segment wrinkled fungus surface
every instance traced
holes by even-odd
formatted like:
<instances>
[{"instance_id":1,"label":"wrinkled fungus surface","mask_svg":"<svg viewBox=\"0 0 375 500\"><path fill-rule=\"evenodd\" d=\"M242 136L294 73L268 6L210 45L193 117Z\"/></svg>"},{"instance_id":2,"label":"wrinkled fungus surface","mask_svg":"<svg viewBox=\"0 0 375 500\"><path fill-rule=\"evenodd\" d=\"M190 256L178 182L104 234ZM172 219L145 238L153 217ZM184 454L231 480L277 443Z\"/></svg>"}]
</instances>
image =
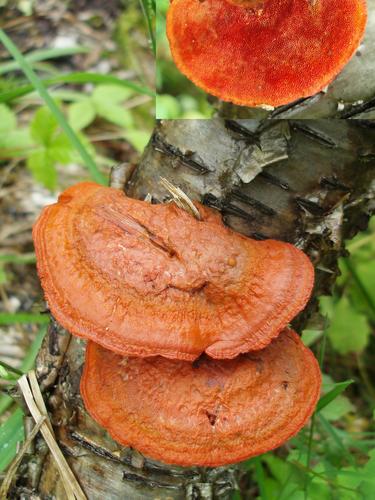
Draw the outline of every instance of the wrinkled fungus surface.
<instances>
[{"instance_id":1,"label":"wrinkled fungus surface","mask_svg":"<svg viewBox=\"0 0 375 500\"><path fill-rule=\"evenodd\" d=\"M193 364L183 361L169 360L162 357L144 358L124 358L91 342L87 346L85 367L81 381L81 392L87 410L99 424L106 428L115 440L122 444L131 446L148 456L164 462L187 466L193 465L216 466L240 461L276 448L298 432L303 427L314 410L320 391L321 377L318 364L311 351L305 347L297 334L290 330L286 330L265 349L242 355L232 360L217 360L204 356Z\"/></svg>"},{"instance_id":2,"label":"wrinkled fungus surface","mask_svg":"<svg viewBox=\"0 0 375 500\"><path fill-rule=\"evenodd\" d=\"M264 0L256 2L216 0L173 0L168 11L167 30L172 55L180 71L205 91L226 101L248 106L267 105L278 106L317 93L331 82L353 55L364 34L367 16L365 0ZM251 7L255 2L258 6Z\"/></svg>"},{"instance_id":3,"label":"wrinkled fungus surface","mask_svg":"<svg viewBox=\"0 0 375 500\"><path fill-rule=\"evenodd\" d=\"M240 353L262 348L272 340L305 305L310 295L314 278L313 268L307 256L291 244L273 240L255 241L236 233L224 226L218 213L196 203L203 220L198 220L173 204L154 205L126 197L121 191L91 183L81 183L65 191L56 204L46 207L33 228L38 270L47 301L53 315L71 333L94 341L109 349L124 355L145 356L160 355L171 358L193 360L205 351L214 358L232 358Z\"/></svg>"}]
</instances>

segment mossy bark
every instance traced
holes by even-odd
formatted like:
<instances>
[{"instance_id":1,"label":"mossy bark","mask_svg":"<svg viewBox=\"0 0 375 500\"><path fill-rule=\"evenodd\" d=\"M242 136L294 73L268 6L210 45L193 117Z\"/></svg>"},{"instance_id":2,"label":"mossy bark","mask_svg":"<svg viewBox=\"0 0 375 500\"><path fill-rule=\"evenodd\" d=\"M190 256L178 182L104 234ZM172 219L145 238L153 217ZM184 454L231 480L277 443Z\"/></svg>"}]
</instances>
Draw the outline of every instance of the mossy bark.
<instances>
[{"instance_id":1,"label":"mossy bark","mask_svg":"<svg viewBox=\"0 0 375 500\"><path fill-rule=\"evenodd\" d=\"M363 122L332 121L290 122L225 121L217 120L169 121L158 123L140 164L130 175L126 189L130 196L141 198L151 195L153 203L168 199L168 194L158 181L162 176L181 188L193 199L198 199L222 212L225 222L236 230L255 238L276 238L292 242L308 253L317 269L316 282L313 298L306 310L296 321L297 328L301 329L315 308L315 298L322 293L329 293L338 271L337 259L343 252L343 240L366 228L369 215L375 209L375 130ZM144 457L136 451L119 446L86 413L78 390L84 355L84 342L71 336L53 321L37 360L37 373L51 416L57 439L89 500L137 499L229 499L239 479L238 466L214 468L192 468L170 467ZM37 438L33 452L24 461L19 471L19 478L11 493L11 498L64 499L65 495L60 477L42 439Z\"/></svg>"}]
</instances>

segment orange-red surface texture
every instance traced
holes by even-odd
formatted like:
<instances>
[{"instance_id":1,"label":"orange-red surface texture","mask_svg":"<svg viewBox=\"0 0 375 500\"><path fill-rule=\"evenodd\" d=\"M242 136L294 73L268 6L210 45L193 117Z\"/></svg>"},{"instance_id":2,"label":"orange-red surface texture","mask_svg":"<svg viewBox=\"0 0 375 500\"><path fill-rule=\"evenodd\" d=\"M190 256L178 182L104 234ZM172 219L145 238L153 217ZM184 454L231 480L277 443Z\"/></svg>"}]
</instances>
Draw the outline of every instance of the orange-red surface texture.
<instances>
[{"instance_id":1,"label":"orange-red surface texture","mask_svg":"<svg viewBox=\"0 0 375 500\"><path fill-rule=\"evenodd\" d=\"M305 305L309 298L314 280L313 266L307 256L291 244L275 240L255 241L236 233L223 225L220 214L197 203L202 220L198 220L172 203L155 205L126 197L121 191L91 183L81 183L66 190L56 203L45 208L33 228L38 271L50 310L59 323L75 335L92 340L111 350L124 355L145 356L161 355L169 358L193 360L204 352L215 358L232 358L243 352L264 348L278 334Z\"/></svg>"},{"instance_id":2,"label":"orange-red surface texture","mask_svg":"<svg viewBox=\"0 0 375 500\"><path fill-rule=\"evenodd\" d=\"M278 447L301 429L312 414L319 396L321 381L319 366L311 351L304 346L298 335L291 330L286 329L263 350L242 355L232 360L217 360L204 356L193 364L183 361L170 360L162 357L144 358L125 358L103 348L92 342L88 343L84 370L81 382L81 392L86 408L96 421L108 430L112 437L120 443L133 447L148 456L166 463L185 465L217 466L240 461Z\"/></svg>"},{"instance_id":3,"label":"orange-red surface texture","mask_svg":"<svg viewBox=\"0 0 375 500\"><path fill-rule=\"evenodd\" d=\"M364 34L367 16L365 0L267 0L255 2L259 6L251 8L233 4L226 0L173 0L168 11L167 22L167 33L173 58L180 71L205 91L223 100L246 106L270 105L277 106L288 103L300 98L311 96L326 87L343 68L355 52Z\"/></svg>"}]
</instances>

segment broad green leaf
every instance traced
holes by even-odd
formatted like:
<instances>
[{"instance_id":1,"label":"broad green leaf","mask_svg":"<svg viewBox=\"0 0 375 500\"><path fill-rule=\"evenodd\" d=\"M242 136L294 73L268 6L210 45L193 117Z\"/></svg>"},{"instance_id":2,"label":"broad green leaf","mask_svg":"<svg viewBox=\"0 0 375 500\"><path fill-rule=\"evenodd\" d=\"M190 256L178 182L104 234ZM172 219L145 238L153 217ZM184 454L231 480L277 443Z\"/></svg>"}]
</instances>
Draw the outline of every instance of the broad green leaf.
<instances>
[{"instance_id":1,"label":"broad green leaf","mask_svg":"<svg viewBox=\"0 0 375 500\"><path fill-rule=\"evenodd\" d=\"M70 124L74 130L79 131L91 124L95 117L96 113L95 108L90 98L86 98L82 100L77 102L76 102L69 106L68 115L68 120Z\"/></svg>"},{"instance_id":2,"label":"broad green leaf","mask_svg":"<svg viewBox=\"0 0 375 500\"><path fill-rule=\"evenodd\" d=\"M133 127L133 117L131 112L119 104L113 103L100 102L96 102L95 107L97 114L108 121L117 125L124 128Z\"/></svg>"},{"instance_id":3,"label":"broad green leaf","mask_svg":"<svg viewBox=\"0 0 375 500\"><path fill-rule=\"evenodd\" d=\"M36 112L30 126L31 135L34 140L43 145L47 147L50 143L56 132L58 125L58 123L55 117L47 107L40 107Z\"/></svg>"},{"instance_id":4,"label":"broad green leaf","mask_svg":"<svg viewBox=\"0 0 375 500\"><path fill-rule=\"evenodd\" d=\"M92 101L94 104L97 114L109 121L124 128L131 127L133 124L133 120L132 113L120 105L133 94L132 90L118 85L98 85L95 89L92 95Z\"/></svg>"},{"instance_id":5,"label":"broad green leaf","mask_svg":"<svg viewBox=\"0 0 375 500\"><path fill-rule=\"evenodd\" d=\"M16 116L12 110L5 105L4 104L0 104L0 134L6 134L6 135L12 130L16 128L17 122Z\"/></svg>"},{"instance_id":6,"label":"broad green leaf","mask_svg":"<svg viewBox=\"0 0 375 500\"><path fill-rule=\"evenodd\" d=\"M60 163L64 165L68 164L72 161L73 153L73 149L70 141L66 135L61 133L53 138L46 152L49 160L54 164L56 163Z\"/></svg>"},{"instance_id":7,"label":"broad green leaf","mask_svg":"<svg viewBox=\"0 0 375 500\"><path fill-rule=\"evenodd\" d=\"M334 383L331 378L326 375L323 375L323 390L324 394L320 399L316 408L316 411L320 411L324 410L323 415L328 420L333 420L339 418L353 410L354 408L348 399L341 395L345 390L350 385L355 381L351 380L347 380L343 382L338 382Z\"/></svg>"},{"instance_id":8,"label":"broad green leaf","mask_svg":"<svg viewBox=\"0 0 375 500\"><path fill-rule=\"evenodd\" d=\"M92 94L92 97L94 104L107 104L111 105L123 102L128 99L134 94L133 90L119 85L103 84L96 86Z\"/></svg>"},{"instance_id":9,"label":"broad green leaf","mask_svg":"<svg viewBox=\"0 0 375 500\"><path fill-rule=\"evenodd\" d=\"M354 309L346 296L342 296L337 303L333 303L333 298L330 303L325 296L324 300L321 304L323 311L327 313L331 321L330 325L327 330L327 334L334 349L341 354L345 355L351 352L360 353L365 349L368 343L371 330L366 316L358 312Z\"/></svg>"},{"instance_id":10,"label":"broad green leaf","mask_svg":"<svg viewBox=\"0 0 375 500\"><path fill-rule=\"evenodd\" d=\"M131 130L127 130L124 134L125 139L127 139L137 151L142 152L148 143L150 139L150 133L142 130L138 130L132 129Z\"/></svg>"},{"instance_id":11,"label":"broad green leaf","mask_svg":"<svg viewBox=\"0 0 375 500\"><path fill-rule=\"evenodd\" d=\"M360 281L365 292L372 303L375 304L375 259L370 260L355 265L357 276ZM371 314L371 316L375 318L375 312L368 302L364 297L363 292L354 281L350 287L349 294L358 311L367 314Z\"/></svg>"},{"instance_id":12,"label":"broad green leaf","mask_svg":"<svg viewBox=\"0 0 375 500\"><path fill-rule=\"evenodd\" d=\"M50 190L54 190L56 186L57 182L57 173L53 162L50 158L47 150L43 149L38 151L33 152L27 159L27 166L33 175L36 180L41 183Z\"/></svg>"},{"instance_id":13,"label":"broad green leaf","mask_svg":"<svg viewBox=\"0 0 375 500\"><path fill-rule=\"evenodd\" d=\"M305 329L302 333L301 339L306 346L310 346L316 342L322 336L323 332L322 330L309 330Z\"/></svg>"},{"instance_id":14,"label":"broad green leaf","mask_svg":"<svg viewBox=\"0 0 375 500\"><path fill-rule=\"evenodd\" d=\"M24 440L23 419L23 415L21 409L17 409L4 423L0 425L0 472L4 471L16 454L17 448L17 444Z\"/></svg>"},{"instance_id":15,"label":"broad green leaf","mask_svg":"<svg viewBox=\"0 0 375 500\"><path fill-rule=\"evenodd\" d=\"M177 99L169 95L158 95L156 98L156 117L159 119L171 119L178 118L181 113L181 108L179 103Z\"/></svg>"},{"instance_id":16,"label":"broad green leaf","mask_svg":"<svg viewBox=\"0 0 375 500\"><path fill-rule=\"evenodd\" d=\"M3 135L4 141L0 136L0 144L7 150L7 154L10 153L14 156L19 155L25 155L27 152L34 144L30 134L30 130L27 128L12 130L7 134Z\"/></svg>"}]
</instances>

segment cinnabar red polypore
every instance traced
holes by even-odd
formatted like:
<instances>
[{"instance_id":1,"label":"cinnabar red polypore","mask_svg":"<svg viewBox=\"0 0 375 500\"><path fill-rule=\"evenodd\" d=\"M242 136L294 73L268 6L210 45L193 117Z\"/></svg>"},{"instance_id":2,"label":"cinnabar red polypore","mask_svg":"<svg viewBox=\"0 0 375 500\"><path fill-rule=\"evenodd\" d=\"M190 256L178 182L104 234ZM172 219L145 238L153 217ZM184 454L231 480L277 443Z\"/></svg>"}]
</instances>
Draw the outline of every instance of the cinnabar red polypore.
<instances>
[{"instance_id":1,"label":"cinnabar red polypore","mask_svg":"<svg viewBox=\"0 0 375 500\"><path fill-rule=\"evenodd\" d=\"M202 220L198 220L174 204L155 205L126 197L121 191L91 183L81 183L66 190L56 203L44 209L33 229L38 270L50 310L56 319L73 334L92 340L111 350L124 355L143 356L160 355L175 359L194 360L204 351L214 358L232 358L243 352L260 349L267 345L305 305L310 295L314 278L313 267L307 256L291 244L275 240L257 241L245 237L225 227L217 213L196 202Z\"/></svg>"},{"instance_id":2,"label":"cinnabar red polypore","mask_svg":"<svg viewBox=\"0 0 375 500\"><path fill-rule=\"evenodd\" d=\"M173 58L180 71L205 91L223 100L246 106L270 105L277 106L317 93L329 84L354 54L364 34L367 16L365 0L172 0L167 17L167 33Z\"/></svg>"},{"instance_id":3,"label":"cinnabar red polypore","mask_svg":"<svg viewBox=\"0 0 375 500\"><path fill-rule=\"evenodd\" d=\"M305 347L297 334L287 328L264 350L242 355L232 360L215 360L205 356L194 364L157 357L149 358L124 358L90 341L87 346L85 367L81 381L81 393L87 410L98 423L107 429L113 438L121 444L134 447L145 455L164 462L187 466L217 466L240 461L278 447L298 432L305 424L313 412L320 392L321 378L318 363L309 349Z\"/></svg>"}]
</instances>

